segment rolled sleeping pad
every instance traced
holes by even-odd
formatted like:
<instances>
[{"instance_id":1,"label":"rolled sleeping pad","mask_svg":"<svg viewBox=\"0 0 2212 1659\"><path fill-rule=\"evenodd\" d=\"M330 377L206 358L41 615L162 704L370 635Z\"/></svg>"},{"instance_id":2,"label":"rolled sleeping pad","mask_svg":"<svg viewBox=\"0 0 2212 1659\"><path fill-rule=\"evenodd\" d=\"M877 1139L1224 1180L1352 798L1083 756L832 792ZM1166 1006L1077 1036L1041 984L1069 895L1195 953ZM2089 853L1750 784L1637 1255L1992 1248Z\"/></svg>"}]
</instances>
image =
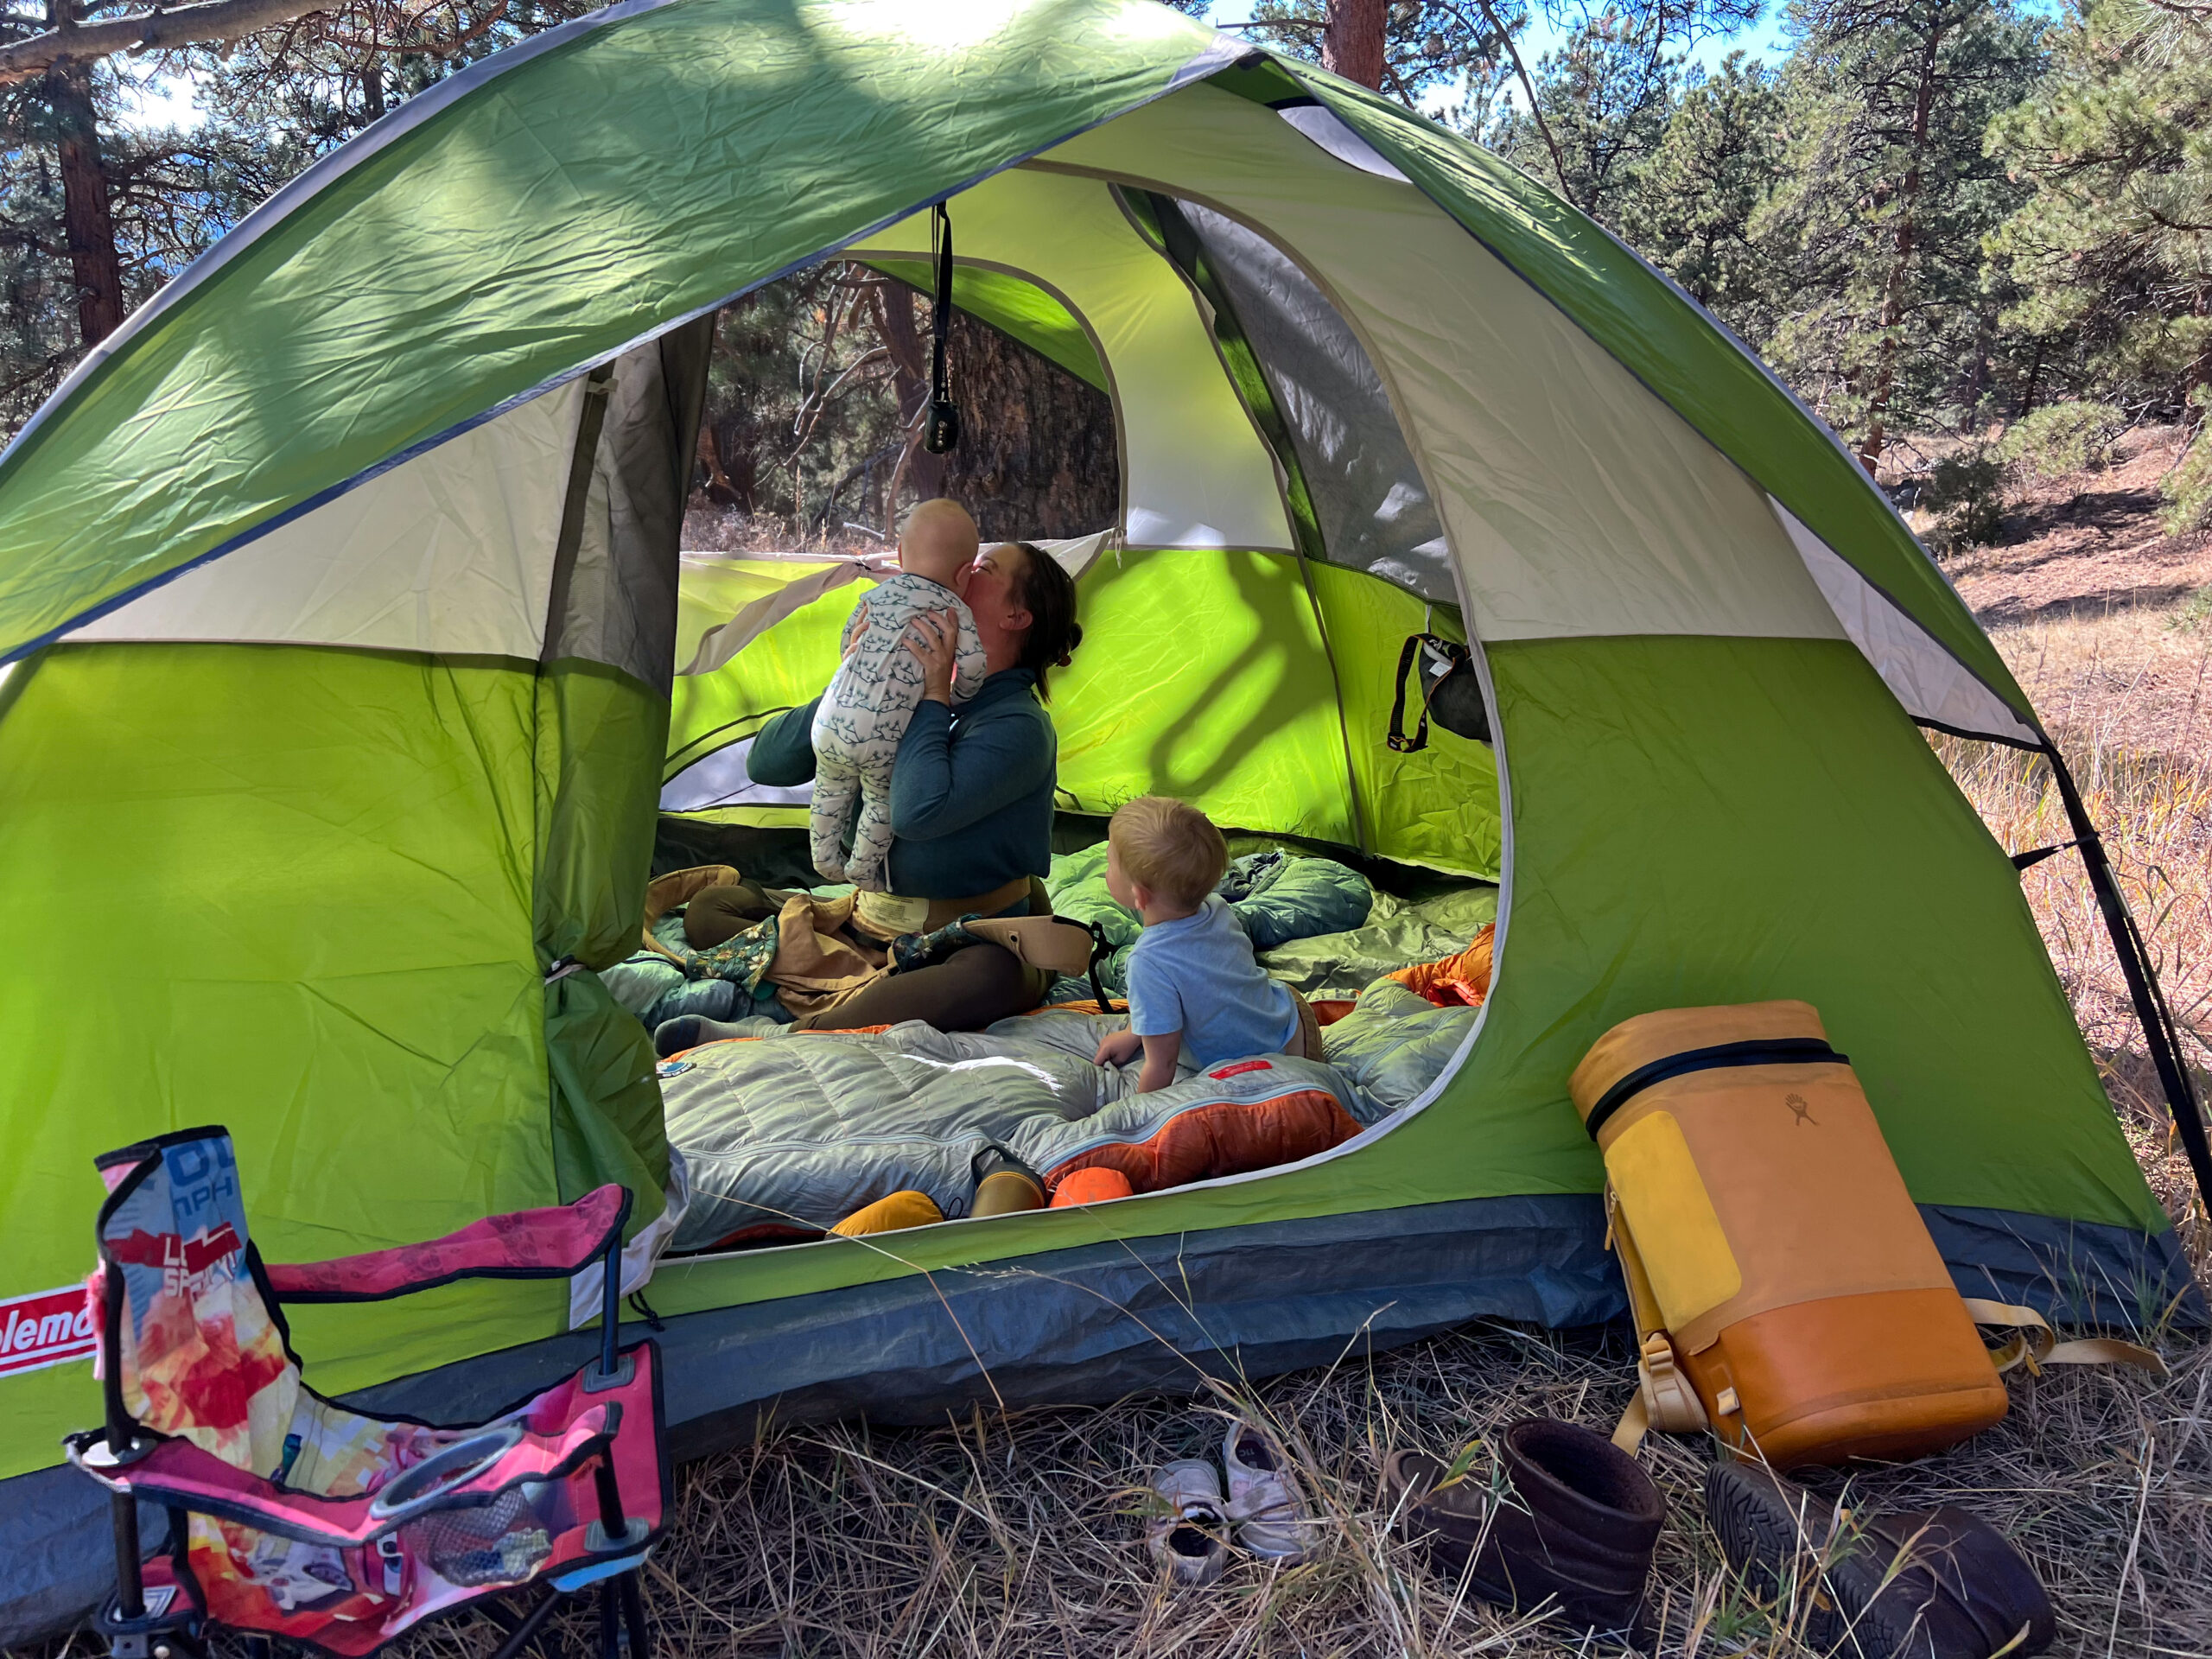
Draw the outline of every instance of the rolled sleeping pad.
<instances>
[{"instance_id":1,"label":"rolled sleeping pad","mask_svg":"<svg viewBox=\"0 0 2212 1659\"><path fill-rule=\"evenodd\" d=\"M938 1205L926 1193L906 1189L879 1199L849 1215L829 1230L832 1235L856 1237L937 1223L944 1218Z\"/></svg>"},{"instance_id":2,"label":"rolled sleeping pad","mask_svg":"<svg viewBox=\"0 0 2212 1659\"><path fill-rule=\"evenodd\" d=\"M1595 1044L1569 1080L1573 1103L1605 1159L1614 1230L1646 1344L1648 1380L1656 1325L1714 1430L1732 1446L1752 1446L1775 1468L1926 1453L1958 1442L2001 1420L2008 1406L2005 1388L1901 1177L1847 1057L1833 1050L1816 1010L1800 1001L1649 1013L1616 1026Z\"/></svg>"}]
</instances>

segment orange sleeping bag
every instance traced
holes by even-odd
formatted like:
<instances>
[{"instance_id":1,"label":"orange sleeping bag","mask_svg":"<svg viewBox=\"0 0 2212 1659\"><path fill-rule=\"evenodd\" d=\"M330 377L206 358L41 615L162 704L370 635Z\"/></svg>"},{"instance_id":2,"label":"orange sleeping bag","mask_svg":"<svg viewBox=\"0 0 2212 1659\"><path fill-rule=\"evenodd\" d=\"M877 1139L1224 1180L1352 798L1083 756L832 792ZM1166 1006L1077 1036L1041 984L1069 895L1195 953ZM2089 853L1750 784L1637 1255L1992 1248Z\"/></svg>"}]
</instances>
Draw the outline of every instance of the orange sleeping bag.
<instances>
[{"instance_id":1,"label":"orange sleeping bag","mask_svg":"<svg viewBox=\"0 0 2212 1659\"><path fill-rule=\"evenodd\" d=\"M1416 995L1438 1006L1480 1006L1487 997L1492 974L1496 926L1491 923L1480 929L1465 950L1440 961L1414 964L1384 976L1406 986Z\"/></svg>"}]
</instances>

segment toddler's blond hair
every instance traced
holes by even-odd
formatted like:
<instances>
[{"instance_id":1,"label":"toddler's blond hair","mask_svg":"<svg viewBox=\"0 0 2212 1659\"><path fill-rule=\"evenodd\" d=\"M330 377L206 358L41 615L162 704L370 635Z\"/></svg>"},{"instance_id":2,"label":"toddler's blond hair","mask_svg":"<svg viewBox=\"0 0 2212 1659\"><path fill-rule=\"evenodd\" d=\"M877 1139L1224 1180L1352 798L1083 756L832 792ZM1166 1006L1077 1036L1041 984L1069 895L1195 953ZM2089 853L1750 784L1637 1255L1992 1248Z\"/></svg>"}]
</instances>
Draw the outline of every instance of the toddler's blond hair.
<instances>
[{"instance_id":1,"label":"toddler's blond hair","mask_svg":"<svg viewBox=\"0 0 2212 1659\"><path fill-rule=\"evenodd\" d=\"M1128 879L1179 904L1196 908L1215 889L1227 865L1226 845L1219 830L1202 811L1179 799L1149 795L1132 800L1116 810L1109 823L1109 842Z\"/></svg>"}]
</instances>

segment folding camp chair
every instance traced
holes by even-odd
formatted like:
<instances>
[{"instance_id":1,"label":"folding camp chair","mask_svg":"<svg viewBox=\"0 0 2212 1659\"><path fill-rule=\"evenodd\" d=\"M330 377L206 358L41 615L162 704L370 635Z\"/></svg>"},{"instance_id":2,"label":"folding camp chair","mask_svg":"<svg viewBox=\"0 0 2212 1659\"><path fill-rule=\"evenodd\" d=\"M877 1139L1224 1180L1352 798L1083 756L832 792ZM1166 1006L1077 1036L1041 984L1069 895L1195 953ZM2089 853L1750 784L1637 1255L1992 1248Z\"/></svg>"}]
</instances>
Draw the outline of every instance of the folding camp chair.
<instances>
[{"instance_id":1,"label":"folding camp chair","mask_svg":"<svg viewBox=\"0 0 2212 1659\"><path fill-rule=\"evenodd\" d=\"M175 1659L200 1652L211 1626L239 1630L359 1659L426 1618L543 1581L550 1592L523 1618L494 1603L486 1608L509 1632L499 1659L518 1652L564 1600L598 1585L602 1653L646 1659L650 1642L638 1574L670 1509L655 1344L618 1348L622 1233L632 1195L610 1184L569 1205L480 1220L444 1238L303 1267L265 1267L251 1243L228 1133L211 1127L162 1135L96 1160L110 1192L98 1215L99 1267L90 1281L106 1426L66 1440L69 1460L111 1492L118 1589L97 1620L118 1659ZM453 1427L359 1415L315 1394L303 1383L280 1303L374 1301L467 1278L566 1279L599 1262L604 1270L601 1351L594 1364L485 1422ZM142 1567L136 1505L142 1499L168 1510L169 1548Z\"/></svg>"}]
</instances>

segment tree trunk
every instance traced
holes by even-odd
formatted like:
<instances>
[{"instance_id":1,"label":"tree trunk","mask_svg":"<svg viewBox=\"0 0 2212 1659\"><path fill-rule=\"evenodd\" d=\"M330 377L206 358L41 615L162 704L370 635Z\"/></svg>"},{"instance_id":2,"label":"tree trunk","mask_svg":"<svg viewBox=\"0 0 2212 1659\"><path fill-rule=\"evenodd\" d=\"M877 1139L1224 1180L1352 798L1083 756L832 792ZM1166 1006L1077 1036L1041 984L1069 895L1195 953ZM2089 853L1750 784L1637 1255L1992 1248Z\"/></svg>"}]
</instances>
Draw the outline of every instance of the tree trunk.
<instances>
[{"instance_id":1,"label":"tree trunk","mask_svg":"<svg viewBox=\"0 0 2212 1659\"><path fill-rule=\"evenodd\" d=\"M721 451L721 445L714 423L702 420L696 447L696 460L705 476L702 489L709 501L718 506L742 506L747 504L729 477Z\"/></svg>"},{"instance_id":2,"label":"tree trunk","mask_svg":"<svg viewBox=\"0 0 2212 1659\"><path fill-rule=\"evenodd\" d=\"M894 397L906 436L901 454L888 475L880 511L887 537L895 537L900 493L912 487L920 500L942 493L946 462L944 457L931 454L921 447L922 428L928 403L927 353L912 315L918 290L887 277L873 296L870 315L893 365Z\"/></svg>"},{"instance_id":3,"label":"tree trunk","mask_svg":"<svg viewBox=\"0 0 2212 1659\"><path fill-rule=\"evenodd\" d=\"M63 189L65 235L77 291L81 346L89 350L120 326L124 315L122 274L91 90L89 67L82 61L63 60L45 79L47 95L55 119L59 164ZM48 19L60 26L74 22L71 0L52 0Z\"/></svg>"},{"instance_id":4,"label":"tree trunk","mask_svg":"<svg viewBox=\"0 0 2212 1659\"><path fill-rule=\"evenodd\" d=\"M2194 441L2206 423L2208 410L2197 395L2202 389L2212 385L2212 343L2208 343L2189 366L2183 388L2183 423L2190 440ZM2212 314L2212 287L2200 285L2196 290L2190 314L2200 318Z\"/></svg>"},{"instance_id":5,"label":"tree trunk","mask_svg":"<svg viewBox=\"0 0 2212 1659\"><path fill-rule=\"evenodd\" d=\"M956 313L948 352L962 416L961 442L945 461L941 490L969 508L986 541L1080 536L1112 525L1118 517L1120 489L1114 413L1108 396L976 318Z\"/></svg>"},{"instance_id":6,"label":"tree trunk","mask_svg":"<svg viewBox=\"0 0 2212 1659\"><path fill-rule=\"evenodd\" d=\"M1328 0L1323 39L1322 59L1324 68L1379 91L1383 73L1388 0Z\"/></svg>"},{"instance_id":7,"label":"tree trunk","mask_svg":"<svg viewBox=\"0 0 2212 1659\"><path fill-rule=\"evenodd\" d=\"M1886 419L1895 385L1900 330L1910 289L1910 276L1916 233L1916 213L1931 124L1939 48L1946 29L1938 10L1930 19L1922 53L1907 168L1901 184L1891 264L1880 309L1876 357L1869 385L1866 433L1858 457L1869 474L1874 474L1886 439Z\"/></svg>"}]
</instances>

